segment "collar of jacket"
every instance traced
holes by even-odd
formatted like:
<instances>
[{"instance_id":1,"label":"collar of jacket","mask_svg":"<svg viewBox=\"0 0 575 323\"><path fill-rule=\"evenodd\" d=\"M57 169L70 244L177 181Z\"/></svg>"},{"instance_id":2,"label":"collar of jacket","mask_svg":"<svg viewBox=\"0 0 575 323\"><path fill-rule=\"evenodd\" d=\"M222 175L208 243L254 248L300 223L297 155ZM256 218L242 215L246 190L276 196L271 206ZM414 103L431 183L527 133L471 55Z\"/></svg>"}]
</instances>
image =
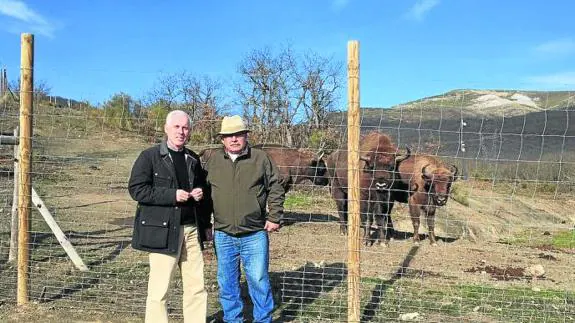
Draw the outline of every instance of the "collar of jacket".
<instances>
[{"instance_id":1,"label":"collar of jacket","mask_svg":"<svg viewBox=\"0 0 575 323\"><path fill-rule=\"evenodd\" d=\"M163 140L160 144L160 154L162 158L169 157L171 161L171 157L169 153L167 142L167 140ZM191 154L189 149L185 147L183 147L184 154L186 158L186 160L187 162L189 157L190 158L197 159Z\"/></svg>"},{"instance_id":2,"label":"collar of jacket","mask_svg":"<svg viewBox=\"0 0 575 323\"><path fill-rule=\"evenodd\" d=\"M162 157L166 157L164 156L169 155L168 145L167 144L167 140L163 140L160 144L160 153ZM189 155L189 153L186 147L181 148L183 149L185 155Z\"/></svg>"},{"instance_id":3,"label":"collar of jacket","mask_svg":"<svg viewBox=\"0 0 575 323\"><path fill-rule=\"evenodd\" d=\"M163 140L160 144L160 155L163 157L167 155L169 155L168 145L167 144L167 140Z\"/></svg>"},{"instance_id":4,"label":"collar of jacket","mask_svg":"<svg viewBox=\"0 0 575 323\"><path fill-rule=\"evenodd\" d=\"M246 158L250 158L251 154L251 148L249 144L248 144L244 150L239 154L236 160L239 159ZM229 159L230 159L229 153L224 149L223 148L224 154L224 158Z\"/></svg>"}]
</instances>

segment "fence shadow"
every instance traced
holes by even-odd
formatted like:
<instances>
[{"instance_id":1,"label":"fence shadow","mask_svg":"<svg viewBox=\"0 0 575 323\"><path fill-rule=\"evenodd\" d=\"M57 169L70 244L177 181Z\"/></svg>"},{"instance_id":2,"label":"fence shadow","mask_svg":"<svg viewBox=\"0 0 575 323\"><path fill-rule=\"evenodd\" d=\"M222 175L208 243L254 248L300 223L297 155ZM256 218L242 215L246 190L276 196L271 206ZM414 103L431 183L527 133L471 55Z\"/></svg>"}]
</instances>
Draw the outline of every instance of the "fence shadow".
<instances>
[{"instance_id":1,"label":"fence shadow","mask_svg":"<svg viewBox=\"0 0 575 323\"><path fill-rule=\"evenodd\" d=\"M315 302L322 296L339 286L347 280L347 266L343 263L337 263L321 265L308 262L304 265L296 269L287 271L270 273L270 278L272 286L274 301L276 306L274 317L274 322L291 322L298 319L298 315L305 311L307 307ZM250 323L253 319L252 315L253 307L249 296L247 284L244 282L241 287L242 298L244 302L244 318ZM223 314L221 310L207 318L209 322L222 322Z\"/></svg>"},{"instance_id":2,"label":"fence shadow","mask_svg":"<svg viewBox=\"0 0 575 323\"><path fill-rule=\"evenodd\" d=\"M55 301L93 287L99 283L101 279L94 277L82 277L81 281L71 286L61 288L44 286L39 296L39 303L47 303ZM50 289L56 289L56 292L51 292Z\"/></svg>"},{"instance_id":3,"label":"fence shadow","mask_svg":"<svg viewBox=\"0 0 575 323\"><path fill-rule=\"evenodd\" d=\"M413 239L414 235L413 232L402 231L394 230L393 234L392 235L393 239L396 240L400 241ZM458 240L459 240L459 238L447 237L436 235L436 240L445 243L452 243ZM427 234L429 233L419 233L419 235L421 242L428 240L429 235Z\"/></svg>"},{"instance_id":4,"label":"fence shadow","mask_svg":"<svg viewBox=\"0 0 575 323\"><path fill-rule=\"evenodd\" d=\"M305 311L306 307L312 304L324 295L340 285L347 280L347 266L343 263L336 263L324 265L309 263L295 270L272 274L275 282L281 284L279 289L281 298L276 301L280 309L279 318L279 322L290 322L296 319L301 311Z\"/></svg>"},{"instance_id":5,"label":"fence shadow","mask_svg":"<svg viewBox=\"0 0 575 323\"><path fill-rule=\"evenodd\" d=\"M63 206L58 208L60 210L64 210L71 209L88 207L96 205L111 203L122 201L122 199L115 199L113 200L99 201L97 202L89 203L78 205Z\"/></svg>"},{"instance_id":6,"label":"fence shadow","mask_svg":"<svg viewBox=\"0 0 575 323\"><path fill-rule=\"evenodd\" d=\"M81 247L81 253L86 254L91 254L115 246L113 251L106 255L99 256L97 261L93 261L85 264L89 266L95 266L112 260L118 256L120 252L130 245L131 239L131 235L127 235L117 236L108 234L118 231L124 230L124 228L116 228L118 229L101 230L81 232L75 231L69 231L65 232L66 237L69 239L74 247ZM46 233L35 232L31 234L30 239L31 243L31 252L42 249L47 244L53 244L57 239L52 232ZM62 247L59 246L61 252L57 253L52 253L48 256L43 257L33 254L34 262L45 262L57 257L67 257L67 255ZM87 246L95 246L91 248L84 248Z\"/></svg>"},{"instance_id":7,"label":"fence shadow","mask_svg":"<svg viewBox=\"0 0 575 323\"><path fill-rule=\"evenodd\" d=\"M337 223L339 220L339 218L329 214L321 213L312 213L290 212L284 212L284 221L283 226L288 226L297 223L326 223L330 222Z\"/></svg>"},{"instance_id":8,"label":"fence shadow","mask_svg":"<svg viewBox=\"0 0 575 323\"><path fill-rule=\"evenodd\" d=\"M73 246L81 248L80 253L83 260L90 271L68 286L57 287L53 286L44 286L39 296L39 302L44 303L52 302L67 297L84 290L92 288L101 282L100 273L93 272L93 267L105 264L113 260L120 255L121 252L130 245L130 241L131 236L124 235L118 236L109 234L111 233L124 230L124 228L116 228L118 229L99 230L82 232L74 231L70 231L66 232L66 236L71 240ZM35 242L31 250L40 249L47 243L51 243L47 240L56 239L51 232L49 233L33 233L30 240ZM48 262L55 257L60 258L67 258L65 251L58 245L61 250L58 254L50 253L50 256L35 256L34 262L39 263L44 262Z\"/></svg>"},{"instance_id":9,"label":"fence shadow","mask_svg":"<svg viewBox=\"0 0 575 323\"><path fill-rule=\"evenodd\" d=\"M375 317L375 315L381 304L384 295L389 288L406 273L409 267L410 263L417 253L420 247L419 245L413 245L410 250L394 274L391 279L382 282L376 285L372 292L371 298L370 299L362 314L360 321L363 322L367 322L372 321Z\"/></svg>"}]
</instances>

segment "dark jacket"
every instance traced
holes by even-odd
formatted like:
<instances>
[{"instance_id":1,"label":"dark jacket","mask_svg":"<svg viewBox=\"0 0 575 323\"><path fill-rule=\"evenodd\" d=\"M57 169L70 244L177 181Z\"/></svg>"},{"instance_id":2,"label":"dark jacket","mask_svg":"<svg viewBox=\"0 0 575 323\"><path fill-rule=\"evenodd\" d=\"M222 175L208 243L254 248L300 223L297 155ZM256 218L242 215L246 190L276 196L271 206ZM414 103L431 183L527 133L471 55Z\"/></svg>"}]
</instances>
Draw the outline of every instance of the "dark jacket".
<instances>
[{"instance_id":1,"label":"dark jacket","mask_svg":"<svg viewBox=\"0 0 575 323\"><path fill-rule=\"evenodd\" d=\"M181 209L176 201L177 180L174 166L169 153L166 141L162 143L143 151L134 163L128 185L128 189L132 198L138 202L135 218L132 242L132 247L135 249L166 254L176 254L180 237ZM205 229L211 227L210 220L211 211L210 204L204 201L196 202L191 198L189 202L197 225L200 244L205 240ZM199 156L185 147L186 161L191 189L197 187L206 188L205 173L202 168L199 160Z\"/></svg>"},{"instance_id":2,"label":"dark jacket","mask_svg":"<svg viewBox=\"0 0 575 323\"><path fill-rule=\"evenodd\" d=\"M264 151L248 147L247 151L233 162L223 148L214 152L205 162L204 167L207 173L207 180L209 196L213 204L214 224L214 229L222 231L235 236L264 229L266 220L279 224L283 218L283 205L285 198L285 192L279 181L279 171ZM269 209L269 214L266 214L266 203Z\"/></svg>"}]
</instances>

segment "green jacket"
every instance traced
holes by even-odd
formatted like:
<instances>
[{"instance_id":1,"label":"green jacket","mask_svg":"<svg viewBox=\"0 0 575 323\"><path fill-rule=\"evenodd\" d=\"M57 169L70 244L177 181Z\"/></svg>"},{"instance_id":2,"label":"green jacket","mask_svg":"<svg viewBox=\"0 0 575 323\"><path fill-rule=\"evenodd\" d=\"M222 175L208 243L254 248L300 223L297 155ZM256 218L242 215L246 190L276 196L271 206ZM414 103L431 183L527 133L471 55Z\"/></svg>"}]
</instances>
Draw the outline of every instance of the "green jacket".
<instances>
[{"instance_id":1,"label":"green jacket","mask_svg":"<svg viewBox=\"0 0 575 323\"><path fill-rule=\"evenodd\" d=\"M266 220L279 224L283 218L283 206L285 198L285 192L279 181L279 171L265 152L248 146L247 152L239 156L233 163L223 148L215 150L204 163L204 168L207 173L207 193L203 196L208 196L213 206L214 224L213 228L232 235L238 235L263 230ZM266 203L269 210L269 215L266 211Z\"/></svg>"}]
</instances>

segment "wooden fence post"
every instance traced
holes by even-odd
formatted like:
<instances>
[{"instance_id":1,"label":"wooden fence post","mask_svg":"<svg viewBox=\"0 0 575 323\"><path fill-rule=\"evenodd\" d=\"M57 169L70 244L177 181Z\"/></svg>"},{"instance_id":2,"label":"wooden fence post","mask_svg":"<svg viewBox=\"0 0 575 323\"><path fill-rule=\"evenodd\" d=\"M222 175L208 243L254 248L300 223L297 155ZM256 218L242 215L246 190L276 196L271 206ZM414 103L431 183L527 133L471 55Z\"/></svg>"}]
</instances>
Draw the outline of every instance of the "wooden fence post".
<instances>
[{"instance_id":1,"label":"wooden fence post","mask_svg":"<svg viewBox=\"0 0 575 323\"><path fill-rule=\"evenodd\" d=\"M3 68L1 69L0 70L0 99L2 98L5 92L5 79L4 77L5 73L5 69Z\"/></svg>"},{"instance_id":2,"label":"wooden fence post","mask_svg":"<svg viewBox=\"0 0 575 323\"><path fill-rule=\"evenodd\" d=\"M14 145L14 162L13 177L14 181L13 196L13 200L11 212L11 228L10 245L8 261L12 262L16 260L18 247L17 248L18 240L18 202L18 193L19 187L18 183L19 175L19 165L18 160L19 156L19 145ZM14 137L18 138L19 132L19 127L14 128Z\"/></svg>"},{"instance_id":3,"label":"wooden fence post","mask_svg":"<svg viewBox=\"0 0 575 323\"><path fill-rule=\"evenodd\" d=\"M348 322L359 322L360 318L360 254L361 250L360 229L360 198L359 141L360 127L359 123L360 107L359 84L359 45L358 41L349 41L348 44L348 148Z\"/></svg>"},{"instance_id":4,"label":"wooden fence post","mask_svg":"<svg viewBox=\"0 0 575 323\"><path fill-rule=\"evenodd\" d=\"M21 74L20 97L20 117L19 121L20 125L19 160L20 165L19 178L19 192L18 207L19 223L18 246L17 301L17 305L24 305L28 303L29 299L28 291L29 275L29 244L30 222L29 218L31 211L31 167L32 145L33 92L34 44L34 35L25 33L21 35Z\"/></svg>"}]
</instances>

